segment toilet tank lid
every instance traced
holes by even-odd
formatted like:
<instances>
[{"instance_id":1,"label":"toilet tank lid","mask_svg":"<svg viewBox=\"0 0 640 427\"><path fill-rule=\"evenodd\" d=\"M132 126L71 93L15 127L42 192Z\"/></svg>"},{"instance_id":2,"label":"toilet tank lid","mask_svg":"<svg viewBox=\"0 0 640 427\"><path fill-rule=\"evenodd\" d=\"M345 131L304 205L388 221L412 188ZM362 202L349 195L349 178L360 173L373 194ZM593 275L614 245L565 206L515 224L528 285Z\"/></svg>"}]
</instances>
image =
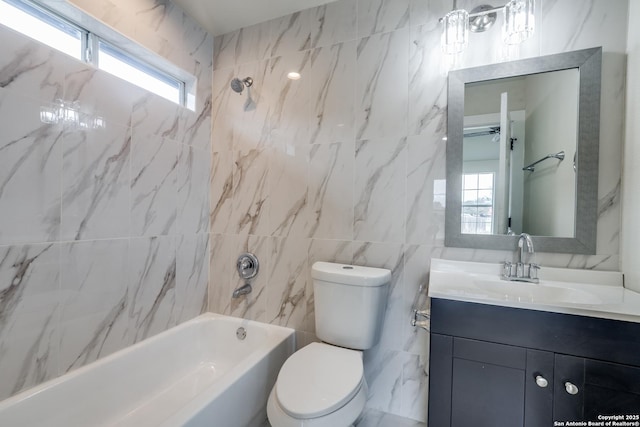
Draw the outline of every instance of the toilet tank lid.
<instances>
[{"instance_id":1,"label":"toilet tank lid","mask_svg":"<svg viewBox=\"0 0 640 427\"><path fill-rule=\"evenodd\" d=\"M377 287L382 286L390 282L391 276L391 271L387 269L325 262L315 262L312 267L312 277L313 279L356 286L369 287Z\"/></svg>"}]
</instances>

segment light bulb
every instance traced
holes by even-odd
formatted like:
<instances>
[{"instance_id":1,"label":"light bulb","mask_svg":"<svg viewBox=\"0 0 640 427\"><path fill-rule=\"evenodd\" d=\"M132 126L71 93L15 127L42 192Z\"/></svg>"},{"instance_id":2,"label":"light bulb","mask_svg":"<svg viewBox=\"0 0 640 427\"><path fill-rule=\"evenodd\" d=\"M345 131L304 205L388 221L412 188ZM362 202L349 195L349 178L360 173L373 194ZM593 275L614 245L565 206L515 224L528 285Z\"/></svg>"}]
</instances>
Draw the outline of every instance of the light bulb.
<instances>
[{"instance_id":1,"label":"light bulb","mask_svg":"<svg viewBox=\"0 0 640 427\"><path fill-rule=\"evenodd\" d=\"M535 27L534 0L511 0L505 5L504 10L503 39L506 44L516 44L521 43L527 39L533 34Z\"/></svg>"},{"instance_id":2,"label":"light bulb","mask_svg":"<svg viewBox=\"0 0 640 427\"><path fill-rule=\"evenodd\" d=\"M454 10L446 14L442 19L443 28L442 29L441 44L443 52L447 54L456 54L462 52L466 47L468 43L469 25L469 13L465 10L462 9L458 10Z\"/></svg>"}]
</instances>

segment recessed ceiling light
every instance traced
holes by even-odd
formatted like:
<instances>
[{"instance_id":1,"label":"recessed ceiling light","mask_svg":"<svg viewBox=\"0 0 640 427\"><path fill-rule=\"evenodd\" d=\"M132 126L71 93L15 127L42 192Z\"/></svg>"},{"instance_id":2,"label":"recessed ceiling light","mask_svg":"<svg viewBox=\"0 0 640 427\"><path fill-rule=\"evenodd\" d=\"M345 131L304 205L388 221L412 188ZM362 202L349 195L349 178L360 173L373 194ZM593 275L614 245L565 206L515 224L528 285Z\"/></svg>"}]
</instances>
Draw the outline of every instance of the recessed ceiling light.
<instances>
[{"instance_id":1,"label":"recessed ceiling light","mask_svg":"<svg viewBox=\"0 0 640 427\"><path fill-rule=\"evenodd\" d=\"M291 72L286 76L291 80L298 80L301 78L301 74L300 74L297 72Z\"/></svg>"}]
</instances>

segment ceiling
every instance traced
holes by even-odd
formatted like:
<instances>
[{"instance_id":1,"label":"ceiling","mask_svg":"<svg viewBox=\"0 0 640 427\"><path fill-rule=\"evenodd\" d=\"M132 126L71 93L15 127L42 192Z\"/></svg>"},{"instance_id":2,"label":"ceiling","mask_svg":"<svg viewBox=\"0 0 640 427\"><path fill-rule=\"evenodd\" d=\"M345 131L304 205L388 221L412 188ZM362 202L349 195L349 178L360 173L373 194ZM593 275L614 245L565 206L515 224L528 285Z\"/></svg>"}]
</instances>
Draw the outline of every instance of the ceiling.
<instances>
[{"instance_id":1,"label":"ceiling","mask_svg":"<svg viewBox=\"0 0 640 427\"><path fill-rule=\"evenodd\" d=\"M215 36L226 33L255 24L334 1L335 0L172 0L180 6L204 28Z\"/></svg>"}]
</instances>

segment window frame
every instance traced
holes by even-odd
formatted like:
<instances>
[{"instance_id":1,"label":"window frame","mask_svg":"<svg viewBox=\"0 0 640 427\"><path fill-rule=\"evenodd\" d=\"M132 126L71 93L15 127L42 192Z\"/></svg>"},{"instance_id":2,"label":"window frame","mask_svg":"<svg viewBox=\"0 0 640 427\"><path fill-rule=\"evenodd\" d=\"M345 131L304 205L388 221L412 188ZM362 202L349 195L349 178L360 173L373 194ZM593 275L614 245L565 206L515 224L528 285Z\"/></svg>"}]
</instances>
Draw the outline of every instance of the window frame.
<instances>
[{"instance_id":1,"label":"window frame","mask_svg":"<svg viewBox=\"0 0 640 427\"><path fill-rule=\"evenodd\" d=\"M496 174L492 171L486 171L484 172L479 172L463 173L462 181L461 214L461 234L482 235L493 234L495 226L495 180ZM479 222L476 218L476 222L466 221L463 220L464 212L464 207L475 208L491 208L491 212L490 221ZM479 203L477 199L475 203L464 203L464 191L476 191L477 194L481 191L487 191L491 190L491 204ZM479 179L481 175L491 175L492 179L491 188L480 188ZM465 176L475 176L477 184L476 184L475 188L469 188L465 187ZM478 224L486 224L484 223L490 224L490 231L487 233L477 233ZM463 232L464 224L475 224L476 233Z\"/></svg>"},{"instance_id":2,"label":"window frame","mask_svg":"<svg viewBox=\"0 0 640 427\"><path fill-rule=\"evenodd\" d=\"M69 34L68 27L80 32L80 51L76 59L91 65L127 82L183 107L187 107L187 82L171 73L164 70L117 46L113 42L86 28L75 23L59 13L55 12L40 4L31 0L0 0L5 3L62 32ZM99 67L100 43L116 55L118 60L165 84L176 84L178 91L178 96L177 100L170 99L147 88L142 87L132 81L114 74ZM66 54L68 53L52 46L51 48Z\"/></svg>"}]
</instances>

